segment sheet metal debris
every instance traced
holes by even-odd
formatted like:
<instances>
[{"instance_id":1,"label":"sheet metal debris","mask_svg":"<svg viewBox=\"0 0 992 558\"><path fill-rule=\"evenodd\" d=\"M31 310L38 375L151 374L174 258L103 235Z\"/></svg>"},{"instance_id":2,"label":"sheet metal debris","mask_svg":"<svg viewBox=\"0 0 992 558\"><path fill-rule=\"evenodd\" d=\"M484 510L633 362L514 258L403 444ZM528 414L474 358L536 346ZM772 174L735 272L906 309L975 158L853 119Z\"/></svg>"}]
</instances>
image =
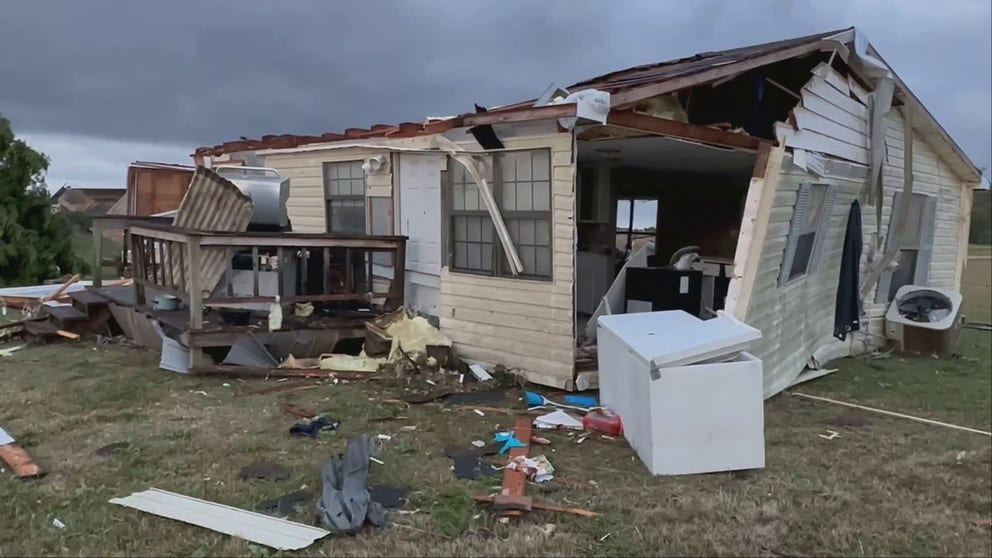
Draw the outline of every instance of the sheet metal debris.
<instances>
[{"instance_id":1,"label":"sheet metal debris","mask_svg":"<svg viewBox=\"0 0 992 558\"><path fill-rule=\"evenodd\" d=\"M198 526L280 550L300 550L331 533L326 530L265 515L153 488L121 498L112 498L109 503L115 504Z\"/></svg>"}]
</instances>

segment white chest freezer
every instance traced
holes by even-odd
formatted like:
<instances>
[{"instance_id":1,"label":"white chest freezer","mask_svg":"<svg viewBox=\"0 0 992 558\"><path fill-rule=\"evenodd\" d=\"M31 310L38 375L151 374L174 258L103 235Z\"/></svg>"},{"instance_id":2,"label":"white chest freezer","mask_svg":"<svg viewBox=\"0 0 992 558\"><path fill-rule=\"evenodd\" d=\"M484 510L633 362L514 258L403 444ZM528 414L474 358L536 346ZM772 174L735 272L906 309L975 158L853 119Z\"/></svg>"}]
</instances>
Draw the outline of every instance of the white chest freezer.
<instances>
[{"instance_id":1,"label":"white chest freezer","mask_svg":"<svg viewBox=\"0 0 992 558\"><path fill-rule=\"evenodd\" d=\"M764 458L762 362L744 350L762 335L760 331L723 314L709 320L701 320L681 310L601 316L597 323L600 402L620 416L626 438L653 474L672 475L763 468Z\"/></svg>"}]
</instances>

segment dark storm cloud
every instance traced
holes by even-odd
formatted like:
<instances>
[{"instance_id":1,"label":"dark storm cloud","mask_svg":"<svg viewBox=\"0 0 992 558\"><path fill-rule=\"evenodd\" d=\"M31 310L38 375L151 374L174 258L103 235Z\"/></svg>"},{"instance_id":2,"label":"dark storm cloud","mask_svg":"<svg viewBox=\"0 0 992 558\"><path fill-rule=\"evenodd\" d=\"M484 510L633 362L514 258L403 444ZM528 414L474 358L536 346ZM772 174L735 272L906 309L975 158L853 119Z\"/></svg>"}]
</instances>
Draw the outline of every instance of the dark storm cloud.
<instances>
[{"instance_id":1,"label":"dark storm cloud","mask_svg":"<svg viewBox=\"0 0 992 558\"><path fill-rule=\"evenodd\" d=\"M0 4L0 112L12 119L17 130L39 137L58 135L193 146L270 133L318 133L468 111L473 104L503 104L536 96L552 81L565 84L627 66L855 25L860 27L916 93L980 166L990 160L990 8L987 0L959 0L947 5L913 0L894 2L699 1L693 2L479 1L241 2L7 1Z\"/></svg>"}]
</instances>

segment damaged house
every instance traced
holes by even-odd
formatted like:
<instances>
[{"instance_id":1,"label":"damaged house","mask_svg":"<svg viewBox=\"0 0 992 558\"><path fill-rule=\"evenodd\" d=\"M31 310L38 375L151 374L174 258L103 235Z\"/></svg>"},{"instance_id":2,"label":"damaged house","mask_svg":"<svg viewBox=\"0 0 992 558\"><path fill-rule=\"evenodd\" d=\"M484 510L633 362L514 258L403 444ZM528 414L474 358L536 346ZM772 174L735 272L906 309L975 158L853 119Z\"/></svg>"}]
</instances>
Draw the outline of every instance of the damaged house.
<instances>
[{"instance_id":1,"label":"damaged house","mask_svg":"<svg viewBox=\"0 0 992 558\"><path fill-rule=\"evenodd\" d=\"M595 318L602 314L679 308L705 319L722 310L763 332L751 351L764 361L764 396L782 391L808 366L885 344L882 316L899 287L910 284L958 290L965 262L972 190L981 173L856 28L848 29L621 70L562 88L550 87L540 98L463 115L310 136L283 135L239 140L195 150L197 166L265 168L290 182L285 205L293 236L317 245L307 234L333 233L346 240L367 235L406 239L405 252L384 241L390 252L367 259L370 285L400 277L404 302L435 318L462 358L516 370L535 383L567 389L596 387ZM653 242L622 245L616 238L632 231L634 205L653 210ZM856 274L841 263L845 243L854 247ZM848 227L849 219L860 219L860 227Z\"/></svg>"}]
</instances>

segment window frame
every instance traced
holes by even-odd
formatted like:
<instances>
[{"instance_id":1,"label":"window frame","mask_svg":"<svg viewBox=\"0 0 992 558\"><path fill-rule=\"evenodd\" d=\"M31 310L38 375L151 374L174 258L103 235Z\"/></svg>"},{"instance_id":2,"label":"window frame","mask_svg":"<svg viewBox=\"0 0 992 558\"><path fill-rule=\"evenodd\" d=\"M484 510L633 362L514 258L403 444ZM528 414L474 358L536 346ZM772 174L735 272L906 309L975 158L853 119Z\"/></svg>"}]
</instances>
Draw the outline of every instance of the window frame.
<instances>
[{"instance_id":1,"label":"window frame","mask_svg":"<svg viewBox=\"0 0 992 558\"><path fill-rule=\"evenodd\" d=\"M322 163L322 176L324 196L325 224L327 232L333 234L367 234L370 226L370 204L366 201L367 181L364 170L361 171L362 189L361 194L350 194L346 195L336 194L331 194L331 181L343 180L339 178L331 178L328 171L330 167L352 166L357 163L361 169L364 159L352 159L340 161L328 161ZM363 229L361 233L347 232L334 232L333 213L331 207L333 201L362 201ZM349 183L357 177L350 176L346 179Z\"/></svg>"},{"instance_id":2,"label":"window frame","mask_svg":"<svg viewBox=\"0 0 992 558\"><path fill-rule=\"evenodd\" d=\"M896 261L901 260L901 251L915 251L915 262L912 281L905 284L928 286L930 269L932 262L936 220L939 198L934 195L916 192L910 195L911 199L919 200L922 205L917 221L916 245L905 244L902 239L893 239L892 234L897 224L897 216L901 214L901 204L904 199L903 192L894 192L890 217L886 230L885 253L887 253L894 243L898 242ZM876 288L875 299L876 303L891 303L895 296L890 286L896 270L885 270L882 275ZM906 214L908 219L914 219L911 211ZM904 228L904 235L908 229Z\"/></svg>"},{"instance_id":3,"label":"window frame","mask_svg":"<svg viewBox=\"0 0 992 558\"><path fill-rule=\"evenodd\" d=\"M491 171L490 189L509 232L511 222L517 220L547 221L548 227L548 245L544 247L534 244L535 248L541 248L547 253L548 275L540 275L524 272L518 275L513 275L509 268L506 255L488 210L480 199L481 210L455 210L454 205L455 165L462 165L452 157L448 156L448 166L445 174L445 217L447 221L445 245L447 250L446 261L450 272L502 278L511 278L550 282L554 280L554 181L551 149L547 147L525 149L512 149L492 152L484 156ZM505 209L503 195L504 182L502 167L502 159L512 154L545 152L548 163L547 168L548 198L547 209L535 210ZM492 260L489 271L457 267L455 263L455 220L455 216L478 216L483 218L484 225L490 227L493 241ZM478 188L478 186L466 171L467 179L466 183ZM533 179L533 174L529 183L540 182ZM520 242L514 241L515 246L521 246Z\"/></svg>"},{"instance_id":4,"label":"window frame","mask_svg":"<svg viewBox=\"0 0 992 558\"><path fill-rule=\"evenodd\" d=\"M812 274L817 270L825 229L829 224L836 195L836 187L830 184L805 182L800 184L797 194L780 268L778 283L779 287L793 284ZM797 253L800 239L810 234L814 236L805 270L801 273L790 277ZM824 188L824 197L820 212L815 221L807 223L806 215L809 210L812 199L812 192L814 188Z\"/></svg>"}]
</instances>

